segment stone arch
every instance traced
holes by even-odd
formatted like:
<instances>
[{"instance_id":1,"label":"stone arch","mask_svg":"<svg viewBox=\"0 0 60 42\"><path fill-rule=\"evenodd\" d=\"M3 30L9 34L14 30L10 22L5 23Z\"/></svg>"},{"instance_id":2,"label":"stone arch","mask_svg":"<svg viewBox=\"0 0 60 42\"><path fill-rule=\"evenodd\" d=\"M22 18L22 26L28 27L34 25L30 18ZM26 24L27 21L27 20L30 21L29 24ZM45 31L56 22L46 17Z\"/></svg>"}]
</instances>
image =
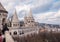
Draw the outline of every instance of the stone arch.
<instances>
[{"instance_id":1,"label":"stone arch","mask_svg":"<svg viewBox=\"0 0 60 42\"><path fill-rule=\"evenodd\" d=\"M13 34L16 35L17 35L17 31L14 31Z\"/></svg>"}]
</instances>

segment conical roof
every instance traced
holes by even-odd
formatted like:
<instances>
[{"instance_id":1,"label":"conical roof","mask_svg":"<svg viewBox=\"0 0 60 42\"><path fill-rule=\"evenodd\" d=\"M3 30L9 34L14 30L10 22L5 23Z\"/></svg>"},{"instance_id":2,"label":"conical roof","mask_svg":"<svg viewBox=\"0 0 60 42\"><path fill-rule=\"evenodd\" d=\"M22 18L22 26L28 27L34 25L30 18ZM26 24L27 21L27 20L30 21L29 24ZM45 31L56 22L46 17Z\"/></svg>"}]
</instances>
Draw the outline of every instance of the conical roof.
<instances>
[{"instance_id":1,"label":"conical roof","mask_svg":"<svg viewBox=\"0 0 60 42\"><path fill-rule=\"evenodd\" d=\"M34 20L32 13L31 7L27 18L27 19L32 20Z\"/></svg>"},{"instance_id":2,"label":"conical roof","mask_svg":"<svg viewBox=\"0 0 60 42\"><path fill-rule=\"evenodd\" d=\"M16 10L15 11L12 18L12 22L19 22L19 20L17 15Z\"/></svg>"},{"instance_id":3,"label":"conical roof","mask_svg":"<svg viewBox=\"0 0 60 42\"><path fill-rule=\"evenodd\" d=\"M8 13L1 3L0 4L0 12L4 12Z\"/></svg>"}]
</instances>

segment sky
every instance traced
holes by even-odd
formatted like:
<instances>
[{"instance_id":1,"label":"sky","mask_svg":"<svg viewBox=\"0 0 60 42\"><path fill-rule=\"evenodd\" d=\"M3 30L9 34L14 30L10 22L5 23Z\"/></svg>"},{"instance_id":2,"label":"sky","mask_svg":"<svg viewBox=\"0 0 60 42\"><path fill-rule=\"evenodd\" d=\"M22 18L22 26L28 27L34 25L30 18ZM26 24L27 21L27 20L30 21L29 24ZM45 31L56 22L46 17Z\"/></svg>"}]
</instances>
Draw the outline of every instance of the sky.
<instances>
[{"instance_id":1,"label":"sky","mask_svg":"<svg viewBox=\"0 0 60 42\"><path fill-rule=\"evenodd\" d=\"M29 11L31 8L32 12L32 13L34 17L36 22L44 23L53 24L60 24L60 0L0 0L0 1L5 8L8 12L8 17L12 16L12 14L13 14L15 9L16 9L18 17L19 17L19 20L23 20L23 19L25 15L25 14L29 14Z\"/></svg>"}]
</instances>

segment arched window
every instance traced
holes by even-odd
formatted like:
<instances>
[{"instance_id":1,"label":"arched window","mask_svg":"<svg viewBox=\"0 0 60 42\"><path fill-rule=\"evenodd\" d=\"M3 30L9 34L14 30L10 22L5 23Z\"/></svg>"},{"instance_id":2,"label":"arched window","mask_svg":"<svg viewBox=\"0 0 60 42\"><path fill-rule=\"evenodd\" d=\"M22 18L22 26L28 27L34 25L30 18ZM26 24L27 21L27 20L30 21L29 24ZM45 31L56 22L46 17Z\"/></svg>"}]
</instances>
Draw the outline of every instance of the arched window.
<instances>
[{"instance_id":1,"label":"arched window","mask_svg":"<svg viewBox=\"0 0 60 42\"><path fill-rule=\"evenodd\" d=\"M5 18L4 19L3 17L2 22L5 22Z\"/></svg>"},{"instance_id":2,"label":"arched window","mask_svg":"<svg viewBox=\"0 0 60 42\"><path fill-rule=\"evenodd\" d=\"M22 33L23 34L24 34L23 30Z\"/></svg>"},{"instance_id":3,"label":"arched window","mask_svg":"<svg viewBox=\"0 0 60 42\"><path fill-rule=\"evenodd\" d=\"M31 22L33 22L32 20Z\"/></svg>"},{"instance_id":4,"label":"arched window","mask_svg":"<svg viewBox=\"0 0 60 42\"><path fill-rule=\"evenodd\" d=\"M10 34L11 36L11 31Z\"/></svg>"},{"instance_id":5,"label":"arched window","mask_svg":"<svg viewBox=\"0 0 60 42\"><path fill-rule=\"evenodd\" d=\"M21 36L21 31L20 34Z\"/></svg>"},{"instance_id":6,"label":"arched window","mask_svg":"<svg viewBox=\"0 0 60 42\"><path fill-rule=\"evenodd\" d=\"M2 26L4 24L5 20L5 18L3 18L2 21Z\"/></svg>"},{"instance_id":7,"label":"arched window","mask_svg":"<svg viewBox=\"0 0 60 42\"><path fill-rule=\"evenodd\" d=\"M20 31L20 35L25 33L23 32L23 30L21 33Z\"/></svg>"},{"instance_id":8,"label":"arched window","mask_svg":"<svg viewBox=\"0 0 60 42\"><path fill-rule=\"evenodd\" d=\"M27 22L30 23L30 21Z\"/></svg>"},{"instance_id":9,"label":"arched window","mask_svg":"<svg viewBox=\"0 0 60 42\"><path fill-rule=\"evenodd\" d=\"M17 32L15 30L14 35L17 35Z\"/></svg>"},{"instance_id":10,"label":"arched window","mask_svg":"<svg viewBox=\"0 0 60 42\"><path fill-rule=\"evenodd\" d=\"M21 25L20 25L21 27L23 26Z\"/></svg>"}]
</instances>

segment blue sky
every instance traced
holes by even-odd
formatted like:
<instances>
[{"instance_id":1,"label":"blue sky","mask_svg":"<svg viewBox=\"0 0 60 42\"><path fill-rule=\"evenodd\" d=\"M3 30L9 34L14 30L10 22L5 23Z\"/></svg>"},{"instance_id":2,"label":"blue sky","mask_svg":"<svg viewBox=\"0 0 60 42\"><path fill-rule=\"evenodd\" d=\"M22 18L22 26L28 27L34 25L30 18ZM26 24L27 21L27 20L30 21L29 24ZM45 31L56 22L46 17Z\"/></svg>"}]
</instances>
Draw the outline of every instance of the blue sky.
<instances>
[{"instance_id":1,"label":"blue sky","mask_svg":"<svg viewBox=\"0 0 60 42\"><path fill-rule=\"evenodd\" d=\"M35 21L42 23L46 23L55 24L60 24L60 0L0 0L0 1L9 13L8 17L9 16L13 14L15 9L16 9L19 19L22 20L25 14L29 14L28 13L31 7L33 15L35 19Z\"/></svg>"}]
</instances>

